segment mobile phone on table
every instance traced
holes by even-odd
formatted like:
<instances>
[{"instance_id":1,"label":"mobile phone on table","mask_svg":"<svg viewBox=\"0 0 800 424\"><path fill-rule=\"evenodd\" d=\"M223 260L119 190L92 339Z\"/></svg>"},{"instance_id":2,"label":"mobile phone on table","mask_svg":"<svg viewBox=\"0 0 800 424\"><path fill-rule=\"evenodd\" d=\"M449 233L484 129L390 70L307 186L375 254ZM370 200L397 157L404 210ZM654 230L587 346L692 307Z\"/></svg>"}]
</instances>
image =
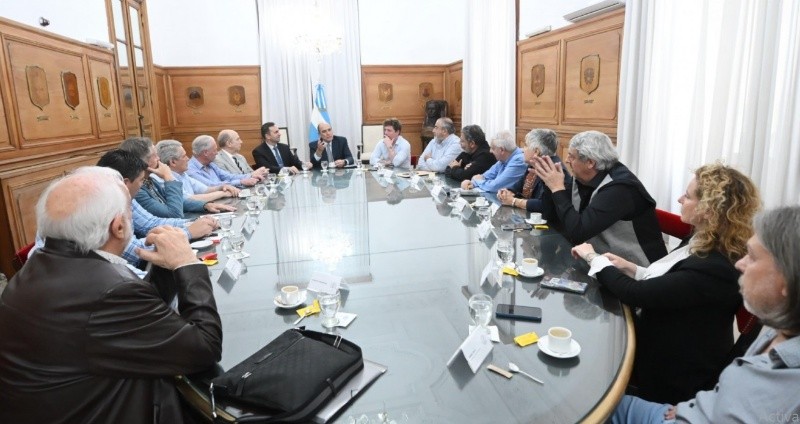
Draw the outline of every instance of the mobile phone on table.
<instances>
[{"instance_id":1,"label":"mobile phone on table","mask_svg":"<svg viewBox=\"0 0 800 424\"><path fill-rule=\"evenodd\" d=\"M566 291L580 294L584 294L586 292L588 284L584 282L580 282L574 281L564 278L548 278L550 279L545 279L540 283L542 287L553 289Z\"/></svg>"},{"instance_id":2,"label":"mobile phone on table","mask_svg":"<svg viewBox=\"0 0 800 424\"><path fill-rule=\"evenodd\" d=\"M529 223L521 222L523 223L506 224L502 224L501 227L502 230L510 231L517 230L528 230L532 229L532 227Z\"/></svg>"},{"instance_id":3,"label":"mobile phone on table","mask_svg":"<svg viewBox=\"0 0 800 424\"><path fill-rule=\"evenodd\" d=\"M503 318L541 322L542 316L542 310L538 307L516 305L504 304L498 304L496 310L496 318Z\"/></svg>"}]
</instances>

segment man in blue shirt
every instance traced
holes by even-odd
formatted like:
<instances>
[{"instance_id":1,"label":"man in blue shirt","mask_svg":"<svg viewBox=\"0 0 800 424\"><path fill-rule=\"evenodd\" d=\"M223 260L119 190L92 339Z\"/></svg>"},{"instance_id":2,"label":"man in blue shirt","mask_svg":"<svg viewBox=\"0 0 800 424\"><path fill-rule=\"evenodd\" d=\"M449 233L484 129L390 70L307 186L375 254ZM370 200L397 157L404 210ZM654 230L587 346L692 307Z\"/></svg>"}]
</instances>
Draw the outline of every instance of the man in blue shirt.
<instances>
[{"instance_id":1,"label":"man in blue shirt","mask_svg":"<svg viewBox=\"0 0 800 424\"><path fill-rule=\"evenodd\" d=\"M450 162L454 160L462 151L460 144L460 138L455 135L455 129L452 119L444 117L437 120L433 129L434 139L429 142L419 159L417 163L417 169L421 170L439 172L444 172Z\"/></svg>"},{"instance_id":2,"label":"man in blue shirt","mask_svg":"<svg viewBox=\"0 0 800 424\"><path fill-rule=\"evenodd\" d=\"M267 171L265 168L261 167L250 173L236 174L232 174L220 168L214 161L218 153L217 143L215 139L208 135L200 135L193 140L192 145L193 156L189 163L188 174L199 181L208 186L214 186L222 184L230 184L236 186L254 186L258 181L262 180Z\"/></svg>"},{"instance_id":3,"label":"man in blue shirt","mask_svg":"<svg viewBox=\"0 0 800 424\"><path fill-rule=\"evenodd\" d=\"M461 185L462 189L468 189L477 188L486 192L496 192L501 189L514 186L527 171L527 165L524 161L524 155L523 150L516 146L516 142L512 133L508 131L501 131L490 141L491 153L496 157L497 161L486 173L473 176L471 180L463 181Z\"/></svg>"},{"instance_id":4,"label":"man in blue shirt","mask_svg":"<svg viewBox=\"0 0 800 424\"><path fill-rule=\"evenodd\" d=\"M377 145L370 158L370 163L373 167L379 163L384 165L402 168L410 168L410 143L400 135L402 128L400 121L395 118L391 118L384 121L384 137Z\"/></svg>"}]
</instances>

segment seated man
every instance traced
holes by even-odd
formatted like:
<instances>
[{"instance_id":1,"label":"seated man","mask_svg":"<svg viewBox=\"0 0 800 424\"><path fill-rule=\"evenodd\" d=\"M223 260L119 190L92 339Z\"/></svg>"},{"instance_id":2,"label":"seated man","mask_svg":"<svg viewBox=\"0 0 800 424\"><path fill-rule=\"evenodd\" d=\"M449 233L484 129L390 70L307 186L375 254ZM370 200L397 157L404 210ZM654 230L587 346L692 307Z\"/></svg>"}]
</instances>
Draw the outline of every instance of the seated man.
<instances>
[{"instance_id":1,"label":"seated man","mask_svg":"<svg viewBox=\"0 0 800 424\"><path fill-rule=\"evenodd\" d=\"M513 134L508 131L500 131L492 140L490 144L491 148L491 152L498 161L484 174L475 175L469 180L462 181L461 187L464 189L470 189L476 187L486 192L496 192L503 188L512 187L520 178L524 176L527 169L524 159L523 151L517 146Z\"/></svg>"},{"instance_id":2,"label":"seated man","mask_svg":"<svg viewBox=\"0 0 800 424\"><path fill-rule=\"evenodd\" d=\"M178 391L174 385L174 375L203 371L221 359L222 331L207 267L197 261L182 231L166 227L156 229L147 237L147 243L156 246L155 251L140 250L138 254L155 265L146 282L129 270L119 256L133 235L129 194L117 178L80 172L55 181L43 193L37 205L37 226L46 243L11 280L0 301L0 423L102 422L119 423L184 422ZM163 297L177 292L180 315L168 307ZM169 289L160 292L156 287Z\"/></svg>"},{"instance_id":3,"label":"seated man","mask_svg":"<svg viewBox=\"0 0 800 424\"><path fill-rule=\"evenodd\" d=\"M282 169L292 174L297 174L299 169L303 167L303 163L291 151L288 145L280 142L281 136L279 127L274 122L266 122L261 128L262 143L253 150L252 153L257 166L268 169L270 173L279 174Z\"/></svg>"},{"instance_id":4,"label":"seated man","mask_svg":"<svg viewBox=\"0 0 800 424\"><path fill-rule=\"evenodd\" d=\"M384 121L383 125L384 129L384 138L376 146L370 158L370 165L374 166L378 164L403 168L410 168L411 151L410 144L406 139L401 136L402 125L398 119L391 118Z\"/></svg>"},{"instance_id":5,"label":"seated man","mask_svg":"<svg viewBox=\"0 0 800 424\"><path fill-rule=\"evenodd\" d=\"M433 129L434 138L429 143L418 160L417 165L417 170L422 170L438 172L444 172L448 164L452 162L462 151L459 137L455 135L455 128L452 120L446 117L437 119Z\"/></svg>"},{"instance_id":6,"label":"seated man","mask_svg":"<svg viewBox=\"0 0 800 424\"><path fill-rule=\"evenodd\" d=\"M543 208L541 199L545 188L543 181L537 177L533 168L533 157L549 156L554 163L561 163L560 159L556 154L558 139L554 131L547 129L533 129L526 136L526 148L524 152L524 160L529 167L526 175L521 178L511 189L501 189L498 193L498 198L502 204L517 208L524 209L530 212L541 212ZM567 183L571 177L563 167L565 180Z\"/></svg>"},{"instance_id":7,"label":"seated man","mask_svg":"<svg viewBox=\"0 0 800 424\"><path fill-rule=\"evenodd\" d=\"M189 162L189 167L188 171L189 175L206 185L211 186L223 184L228 184L236 186L254 186L258 181L262 180L268 170L261 168L249 173L230 173L222 169L213 162L218 154L216 141L210 135L200 135L193 140L192 145L193 156Z\"/></svg>"},{"instance_id":8,"label":"seated man","mask_svg":"<svg viewBox=\"0 0 800 424\"><path fill-rule=\"evenodd\" d=\"M482 174L488 170L498 161L490 151L490 147L485 137L483 130L477 125L469 125L462 128L460 146L463 152L456 157L453 161L449 163L444 172L447 177L460 181L469 180L475 175Z\"/></svg>"},{"instance_id":9,"label":"seated man","mask_svg":"<svg viewBox=\"0 0 800 424\"><path fill-rule=\"evenodd\" d=\"M229 129L224 129L218 135L216 140L219 148L218 153L214 161L220 168L232 174L251 173L254 171L245 158L240 152L242 145L242 141L239 135L236 131Z\"/></svg>"},{"instance_id":10,"label":"seated man","mask_svg":"<svg viewBox=\"0 0 800 424\"><path fill-rule=\"evenodd\" d=\"M611 423L660 423L669 422L692 423L729 423L790 422L797 419L800 403L800 341L800 271L796 261L800 254L800 206L790 206L767 211L756 217L754 224L756 234L747 242L747 255L736 263L736 268L743 273L739 281L745 307L765 324L764 330L742 357L736 359L724 369L714 390L698 392L694 398L673 406L646 401L636 397L624 396L611 418Z\"/></svg>"},{"instance_id":11,"label":"seated man","mask_svg":"<svg viewBox=\"0 0 800 424\"><path fill-rule=\"evenodd\" d=\"M575 135L570 142L566 162L573 170L573 180L565 184L565 176L560 164L556 164L547 156L534 158L534 168L538 177L543 180L547 187L543 195L543 217L556 222L562 234L573 244L588 242L593 245L598 253L611 252L629 261L645 266L667 254L655 213L655 202L635 175L618 161L618 156L608 136L598 131L587 131Z\"/></svg>"},{"instance_id":12,"label":"seated man","mask_svg":"<svg viewBox=\"0 0 800 424\"><path fill-rule=\"evenodd\" d=\"M155 146L160 162L168 167L171 176L182 183L183 212L210 212L215 213L225 211L236 211L235 207L228 205L213 202L213 200L234 196L238 196L239 190L229 185L221 185L209 187L198 181L187 174L189 159L181 143L176 140L162 140ZM158 180L155 175L150 177Z\"/></svg>"},{"instance_id":13,"label":"seated man","mask_svg":"<svg viewBox=\"0 0 800 424\"><path fill-rule=\"evenodd\" d=\"M320 135L320 140L311 142L309 146L310 158L312 164L314 168L321 168L321 162L325 161L329 162L329 167L334 168L342 168L355 163L348 145L347 139L343 137L334 135L330 124L323 122L316 126Z\"/></svg>"},{"instance_id":14,"label":"seated man","mask_svg":"<svg viewBox=\"0 0 800 424\"><path fill-rule=\"evenodd\" d=\"M136 201L149 212L156 216L164 218L183 218L183 206L182 183L174 178L166 165L159 162L152 140L145 137L133 137L125 140L120 144L119 148L134 154L147 164L148 168L141 188L135 196ZM152 174L157 176L159 180L151 179Z\"/></svg>"}]
</instances>

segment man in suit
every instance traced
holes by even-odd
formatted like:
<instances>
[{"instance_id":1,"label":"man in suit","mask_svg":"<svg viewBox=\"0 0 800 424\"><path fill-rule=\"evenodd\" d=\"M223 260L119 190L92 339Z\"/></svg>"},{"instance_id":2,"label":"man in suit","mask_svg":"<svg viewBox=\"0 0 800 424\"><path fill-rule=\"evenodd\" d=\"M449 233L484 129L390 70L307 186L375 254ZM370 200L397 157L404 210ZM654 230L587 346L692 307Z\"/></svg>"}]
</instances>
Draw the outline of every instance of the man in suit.
<instances>
[{"instance_id":1,"label":"man in suit","mask_svg":"<svg viewBox=\"0 0 800 424\"><path fill-rule=\"evenodd\" d=\"M189 175L208 186L214 186L222 184L229 184L235 186L253 186L267 174L267 170L262 167L248 173L230 173L220 168L214 161L218 154L218 150L216 140L212 137L208 135L200 135L193 140L192 145L193 157L190 159L188 171Z\"/></svg>"},{"instance_id":2,"label":"man in suit","mask_svg":"<svg viewBox=\"0 0 800 424\"><path fill-rule=\"evenodd\" d=\"M173 376L201 371L215 364L221 357L222 329L207 268L196 259L182 230L169 227L156 228L147 237L147 243L155 246L154 250L139 249L137 254L154 265L145 282L128 269L120 255L132 236L131 198L118 174L81 173L70 175L51 184L43 193L37 205L37 226L46 243L12 279L0 299L0 423L38 422L123 422L128 423L185 422ZM172 310L163 299L177 293L179 312Z\"/></svg>"},{"instance_id":3,"label":"man in suit","mask_svg":"<svg viewBox=\"0 0 800 424\"><path fill-rule=\"evenodd\" d=\"M239 135L236 131L229 129L224 129L217 135L217 143L219 148L219 152L214 161L220 168L233 174L250 173L254 171L247 162L246 158L239 153L242 146L242 141Z\"/></svg>"},{"instance_id":4,"label":"man in suit","mask_svg":"<svg viewBox=\"0 0 800 424\"><path fill-rule=\"evenodd\" d=\"M297 174L302 167L302 163L291 151L288 145L280 143L280 131L277 125L273 122L266 122L261 128L262 143L253 150L252 154L258 167L265 167L271 172L277 174L283 169L285 169L292 174Z\"/></svg>"},{"instance_id":5,"label":"man in suit","mask_svg":"<svg viewBox=\"0 0 800 424\"><path fill-rule=\"evenodd\" d=\"M325 122L321 122L317 128L321 138L317 141L311 141L309 148L311 162L314 168L321 168L321 161L328 161L330 167L342 168L348 165L352 165L354 161L350 150L346 138L334 135L331 125Z\"/></svg>"}]
</instances>

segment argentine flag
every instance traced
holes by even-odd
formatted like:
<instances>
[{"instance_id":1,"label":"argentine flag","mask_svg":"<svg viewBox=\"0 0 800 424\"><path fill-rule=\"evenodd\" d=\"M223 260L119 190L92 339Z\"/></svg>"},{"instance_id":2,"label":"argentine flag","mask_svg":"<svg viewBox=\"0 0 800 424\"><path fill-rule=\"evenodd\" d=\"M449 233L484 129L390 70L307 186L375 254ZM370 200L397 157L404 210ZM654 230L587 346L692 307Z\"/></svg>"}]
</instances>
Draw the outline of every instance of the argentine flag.
<instances>
[{"instance_id":1,"label":"argentine flag","mask_svg":"<svg viewBox=\"0 0 800 424\"><path fill-rule=\"evenodd\" d=\"M322 84L316 84L314 90L310 123L309 132L309 137L310 141L315 141L319 139L318 125L323 122L330 123L330 118L327 111L327 105L324 90Z\"/></svg>"}]
</instances>

